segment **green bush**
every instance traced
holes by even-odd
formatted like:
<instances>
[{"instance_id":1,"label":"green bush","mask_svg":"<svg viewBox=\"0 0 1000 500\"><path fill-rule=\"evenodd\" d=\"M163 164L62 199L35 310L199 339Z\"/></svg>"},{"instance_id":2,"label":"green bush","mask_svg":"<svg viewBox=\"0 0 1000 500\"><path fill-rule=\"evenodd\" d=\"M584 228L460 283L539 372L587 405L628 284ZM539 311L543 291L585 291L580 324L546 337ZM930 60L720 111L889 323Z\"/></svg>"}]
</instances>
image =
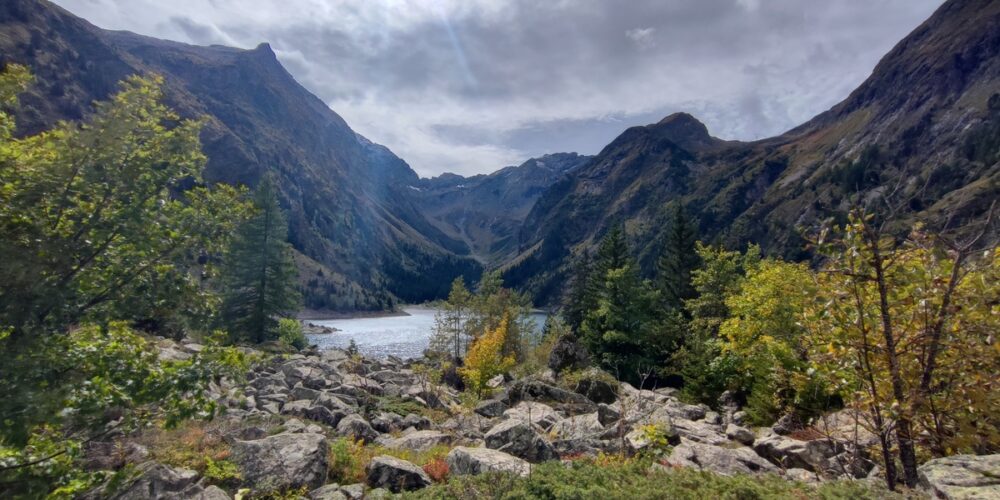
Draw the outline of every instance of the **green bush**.
<instances>
[{"instance_id":1,"label":"green bush","mask_svg":"<svg viewBox=\"0 0 1000 500\"><path fill-rule=\"evenodd\" d=\"M635 460L609 466L600 466L590 461L579 461L567 465L557 462L548 462L536 466L529 478L517 478L509 474L493 473L476 476L456 476L445 483L407 494L402 498L451 499L495 498L500 499L590 499L696 499L711 498L719 500L768 499L795 499L812 498L827 499L904 498L869 483L850 481L833 481L814 486L786 480L776 476L725 476L689 469L670 470L651 467L652 462L648 460Z\"/></svg>"},{"instance_id":2,"label":"green bush","mask_svg":"<svg viewBox=\"0 0 1000 500\"><path fill-rule=\"evenodd\" d=\"M300 350L308 346L308 342L303 332L301 323L297 320L289 318L280 318L278 325L278 335L281 342Z\"/></svg>"}]
</instances>

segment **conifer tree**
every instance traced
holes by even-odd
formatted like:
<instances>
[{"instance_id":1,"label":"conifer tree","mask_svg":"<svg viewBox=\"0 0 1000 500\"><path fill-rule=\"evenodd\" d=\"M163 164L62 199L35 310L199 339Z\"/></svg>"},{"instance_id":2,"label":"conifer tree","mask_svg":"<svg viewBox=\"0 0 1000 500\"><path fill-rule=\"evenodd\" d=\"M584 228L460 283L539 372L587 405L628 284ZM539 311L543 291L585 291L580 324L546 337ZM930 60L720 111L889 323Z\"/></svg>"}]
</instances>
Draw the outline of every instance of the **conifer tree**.
<instances>
[{"instance_id":1,"label":"conifer tree","mask_svg":"<svg viewBox=\"0 0 1000 500\"><path fill-rule=\"evenodd\" d=\"M657 274L658 284L664 304L668 309L683 310L684 301L695 298L696 292L691 279L693 270L697 269L701 262L696 246L698 237L697 228L680 203L673 203L669 227L665 238L662 252L657 262Z\"/></svg>"},{"instance_id":2,"label":"conifer tree","mask_svg":"<svg viewBox=\"0 0 1000 500\"><path fill-rule=\"evenodd\" d=\"M594 283L591 278L592 264L589 254L584 252L576 263L572 280L572 287L565 308L565 316L567 324L571 327L574 332L578 331L588 311L596 307L596 295Z\"/></svg>"},{"instance_id":3,"label":"conifer tree","mask_svg":"<svg viewBox=\"0 0 1000 500\"><path fill-rule=\"evenodd\" d=\"M464 277L458 276L452 283L450 292L447 300L440 311L435 315L435 323L434 334L430 342L430 350L434 352L443 353L451 352L454 359L461 359L463 352L468 346L463 346L462 341L463 337L469 338L468 325L472 295L466 287Z\"/></svg>"},{"instance_id":4,"label":"conifer tree","mask_svg":"<svg viewBox=\"0 0 1000 500\"><path fill-rule=\"evenodd\" d=\"M296 269L292 259L291 248L287 241L287 224L278 202L276 189L269 177L263 177L254 194L255 215L239 227L226 254L223 275L224 290L223 317L232 335L259 343L276 338L278 317L294 312L300 305L300 297L296 287Z\"/></svg>"}]
</instances>

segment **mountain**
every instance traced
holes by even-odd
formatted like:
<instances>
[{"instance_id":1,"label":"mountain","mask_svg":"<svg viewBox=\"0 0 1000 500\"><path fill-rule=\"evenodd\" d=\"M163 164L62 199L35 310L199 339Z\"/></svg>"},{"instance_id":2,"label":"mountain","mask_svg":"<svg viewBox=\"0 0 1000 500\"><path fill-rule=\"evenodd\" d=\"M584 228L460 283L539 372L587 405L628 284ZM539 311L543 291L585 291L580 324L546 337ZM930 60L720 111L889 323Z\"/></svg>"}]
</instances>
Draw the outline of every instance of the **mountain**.
<instances>
[{"instance_id":1,"label":"mountain","mask_svg":"<svg viewBox=\"0 0 1000 500\"><path fill-rule=\"evenodd\" d=\"M724 141L710 136L705 126L688 114L674 114L656 124L628 129L583 167L551 187L534 205L519 234L519 255L507 265L507 281L534 291L541 302L557 300L567 270L577 254L591 250L611 225L622 223L635 245L645 270L649 273L666 222L665 205L677 200L698 218L703 240L735 247L758 242L767 253L792 258L805 258L803 237L829 216L841 219L854 204L889 199L902 223L918 219L940 227L955 228L981 217L1000 196L1000 2L989 0L949 0L881 60L869 78L843 101L804 124L779 136L753 142Z\"/></svg>"},{"instance_id":2,"label":"mountain","mask_svg":"<svg viewBox=\"0 0 1000 500\"><path fill-rule=\"evenodd\" d=\"M115 91L117 82L133 74L161 74L167 103L185 117L206 117L201 139L208 161L204 174L205 181L253 185L265 173L275 176L289 220L289 233L305 276L307 306L326 309L376 309L387 307L396 297L413 302L442 296L454 275L475 276L480 269L464 240L446 234L424 217L410 188L420 180L411 168L393 153L355 133L344 120L302 86L283 68L266 42L250 51L219 46L195 46L99 28L44 0L6 0L0 4L0 63L23 63L31 67L36 81L21 97L21 108L17 113L20 135L50 128L57 120L78 120L87 116L93 101L105 99Z\"/></svg>"},{"instance_id":3,"label":"mountain","mask_svg":"<svg viewBox=\"0 0 1000 500\"><path fill-rule=\"evenodd\" d=\"M554 153L527 160L521 165L507 167L488 175L465 177L453 174L444 174L431 179L421 179L415 186L418 190L418 206L434 225L449 237L464 242L478 260L488 266L496 266L509 260L517 254L517 235L527 215L538 199L547 188L587 162L592 157L573 153Z\"/></svg>"}]
</instances>

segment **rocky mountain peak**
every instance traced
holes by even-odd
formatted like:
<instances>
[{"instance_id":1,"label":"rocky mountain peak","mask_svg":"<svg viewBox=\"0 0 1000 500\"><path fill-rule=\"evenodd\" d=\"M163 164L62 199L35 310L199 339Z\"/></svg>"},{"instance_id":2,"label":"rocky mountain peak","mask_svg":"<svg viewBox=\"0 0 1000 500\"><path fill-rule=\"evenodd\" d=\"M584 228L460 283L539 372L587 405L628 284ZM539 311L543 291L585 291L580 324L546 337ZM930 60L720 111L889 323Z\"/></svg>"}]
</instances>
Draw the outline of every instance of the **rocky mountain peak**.
<instances>
[{"instance_id":1,"label":"rocky mountain peak","mask_svg":"<svg viewBox=\"0 0 1000 500\"><path fill-rule=\"evenodd\" d=\"M715 145L718 140L709 135L707 127L692 115L684 112L678 112L669 115L656 124L650 127L660 137L671 141L685 149L695 151Z\"/></svg>"}]
</instances>

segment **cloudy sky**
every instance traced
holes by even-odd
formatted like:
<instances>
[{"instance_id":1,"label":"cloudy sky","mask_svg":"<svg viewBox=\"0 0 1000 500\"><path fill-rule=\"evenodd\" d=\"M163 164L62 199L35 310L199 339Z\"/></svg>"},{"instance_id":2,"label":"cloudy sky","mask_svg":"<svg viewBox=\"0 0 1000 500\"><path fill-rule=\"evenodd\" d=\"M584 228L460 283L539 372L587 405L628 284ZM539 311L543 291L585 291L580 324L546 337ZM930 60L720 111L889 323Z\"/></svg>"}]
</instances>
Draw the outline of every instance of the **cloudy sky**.
<instances>
[{"instance_id":1,"label":"cloudy sky","mask_svg":"<svg viewBox=\"0 0 1000 500\"><path fill-rule=\"evenodd\" d=\"M488 172L549 152L567 151L594 154L628 126L652 123L672 112L687 111L704 121L713 135L727 139L756 139L781 133L835 104L867 77L882 55L933 12L940 0L498 0L55 0L58 4L104 28L125 29L152 36L197 44L220 44L250 48L266 40L296 79L341 114L356 131L391 149L425 177L447 171L465 174Z\"/></svg>"}]
</instances>

